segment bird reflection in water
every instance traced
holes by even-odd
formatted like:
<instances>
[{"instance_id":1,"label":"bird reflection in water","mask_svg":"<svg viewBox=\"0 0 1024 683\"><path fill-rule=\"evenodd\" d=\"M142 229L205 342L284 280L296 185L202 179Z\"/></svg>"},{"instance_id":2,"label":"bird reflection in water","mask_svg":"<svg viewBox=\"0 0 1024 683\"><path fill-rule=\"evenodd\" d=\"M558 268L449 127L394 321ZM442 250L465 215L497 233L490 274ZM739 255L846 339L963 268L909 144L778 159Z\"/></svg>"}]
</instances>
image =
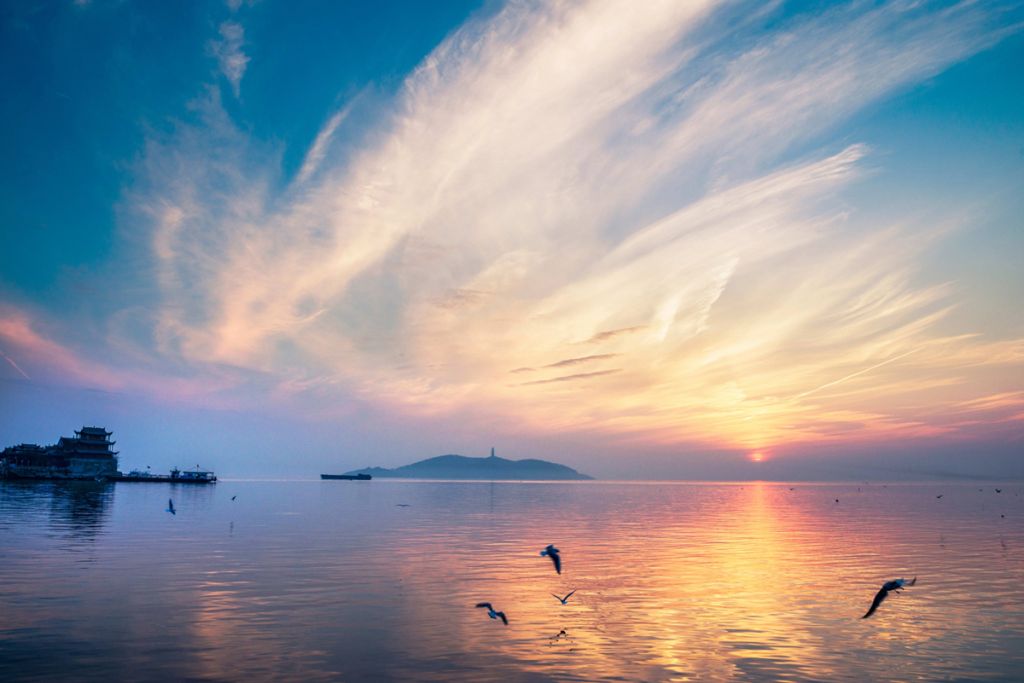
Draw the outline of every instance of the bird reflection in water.
<instances>
[{"instance_id":1,"label":"bird reflection in water","mask_svg":"<svg viewBox=\"0 0 1024 683\"><path fill-rule=\"evenodd\" d=\"M565 643L574 644L574 639L569 635L565 629L561 629L558 633L548 639L549 641L548 645L550 646Z\"/></svg>"}]
</instances>

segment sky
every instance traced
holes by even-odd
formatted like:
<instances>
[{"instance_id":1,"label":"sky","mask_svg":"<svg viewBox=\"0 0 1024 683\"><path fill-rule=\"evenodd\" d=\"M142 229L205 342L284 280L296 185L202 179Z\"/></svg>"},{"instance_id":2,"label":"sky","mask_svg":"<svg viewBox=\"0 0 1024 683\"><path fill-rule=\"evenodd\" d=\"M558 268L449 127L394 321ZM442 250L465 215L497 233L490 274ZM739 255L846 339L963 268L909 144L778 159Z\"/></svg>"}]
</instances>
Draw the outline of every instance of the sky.
<instances>
[{"instance_id":1,"label":"sky","mask_svg":"<svg viewBox=\"0 0 1024 683\"><path fill-rule=\"evenodd\" d=\"M371 465L394 466L445 453L553 459L602 478L837 479L1024 476L1024 47L1022 3L661 1L288 3L274 0L164 3L93 1L4 3L0 8L0 232L0 444L49 443L87 424L114 431L123 468L202 464L225 476L307 476Z\"/></svg>"}]
</instances>

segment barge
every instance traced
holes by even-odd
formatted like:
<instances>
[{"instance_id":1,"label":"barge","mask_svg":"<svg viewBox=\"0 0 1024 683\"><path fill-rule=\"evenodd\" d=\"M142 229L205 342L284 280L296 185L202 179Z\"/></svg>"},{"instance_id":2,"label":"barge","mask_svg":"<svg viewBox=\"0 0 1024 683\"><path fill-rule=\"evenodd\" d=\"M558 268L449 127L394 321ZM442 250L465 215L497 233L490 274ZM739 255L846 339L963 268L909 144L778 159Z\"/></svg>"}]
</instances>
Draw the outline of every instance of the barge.
<instances>
[{"instance_id":1,"label":"barge","mask_svg":"<svg viewBox=\"0 0 1024 683\"><path fill-rule=\"evenodd\" d=\"M197 465L194 469L186 470L172 469L169 475L154 474L135 470L125 473L118 472L116 476L110 477L111 481L128 482L157 483L174 483L205 484L216 483L218 477L211 471L203 470Z\"/></svg>"}]
</instances>

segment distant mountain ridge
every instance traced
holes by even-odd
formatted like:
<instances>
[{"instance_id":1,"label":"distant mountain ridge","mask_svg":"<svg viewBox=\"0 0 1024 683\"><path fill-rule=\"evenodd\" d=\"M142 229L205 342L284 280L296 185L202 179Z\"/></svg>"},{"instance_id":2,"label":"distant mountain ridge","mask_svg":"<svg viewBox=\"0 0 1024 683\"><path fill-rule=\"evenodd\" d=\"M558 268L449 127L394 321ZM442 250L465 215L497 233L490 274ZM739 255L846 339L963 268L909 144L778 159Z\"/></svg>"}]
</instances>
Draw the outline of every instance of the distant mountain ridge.
<instances>
[{"instance_id":1,"label":"distant mountain ridge","mask_svg":"<svg viewBox=\"0 0 1024 683\"><path fill-rule=\"evenodd\" d=\"M511 460L495 456L492 449L491 457L470 457L453 454L437 456L404 466L392 469L377 467L368 467L347 472L346 475L368 474L376 478L409 478L432 479L485 480L589 480L594 478L564 465L537 459Z\"/></svg>"}]
</instances>

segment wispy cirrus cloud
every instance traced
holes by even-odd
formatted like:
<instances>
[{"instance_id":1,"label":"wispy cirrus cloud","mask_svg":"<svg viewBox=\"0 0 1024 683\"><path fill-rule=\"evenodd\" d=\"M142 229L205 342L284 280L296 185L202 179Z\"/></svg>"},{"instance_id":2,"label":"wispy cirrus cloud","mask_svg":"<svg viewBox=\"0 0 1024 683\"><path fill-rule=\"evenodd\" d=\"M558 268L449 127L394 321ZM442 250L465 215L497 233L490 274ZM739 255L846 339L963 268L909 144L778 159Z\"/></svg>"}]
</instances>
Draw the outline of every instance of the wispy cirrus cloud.
<instances>
[{"instance_id":1,"label":"wispy cirrus cloud","mask_svg":"<svg viewBox=\"0 0 1024 683\"><path fill-rule=\"evenodd\" d=\"M639 331L645 328L639 326L638 327L624 328L613 330L607 330L596 333L588 339L579 343L592 344L606 341L618 336Z\"/></svg>"},{"instance_id":2,"label":"wispy cirrus cloud","mask_svg":"<svg viewBox=\"0 0 1024 683\"><path fill-rule=\"evenodd\" d=\"M593 378L616 373L621 371L621 369L612 369L567 375L557 376L551 378L527 382L522 386L531 386L563 382L568 382Z\"/></svg>"},{"instance_id":3,"label":"wispy cirrus cloud","mask_svg":"<svg viewBox=\"0 0 1024 683\"><path fill-rule=\"evenodd\" d=\"M110 390L121 387L121 383L110 375L92 367L69 348L36 330L29 317L23 313L5 306L0 313L0 338L11 353L21 358L22 364L39 364L41 372L48 372L49 376L63 376L70 382L92 387ZM27 380L31 379L18 363L10 359L11 365Z\"/></svg>"},{"instance_id":4,"label":"wispy cirrus cloud","mask_svg":"<svg viewBox=\"0 0 1024 683\"><path fill-rule=\"evenodd\" d=\"M921 255L934 231L900 215L884 225L864 225L843 195L865 171L872 151L860 144L822 145L820 136L866 106L992 44L1004 31L984 6L855 5L779 21L769 33L724 2L650 2L639 12L630 3L602 0L571 5L516 3L456 31L409 76L373 135L341 164L332 160L331 141L351 109L329 116L292 183L276 183L274 159L247 140L211 95L203 102L204 124L151 147L148 188L136 194L136 206L153 224L151 248L160 289L154 333L165 356L199 367L235 367L268 373L292 389L314 385L414 412L492 411L539 432L569 428L619 433L657 442L700 441L752 448L820 440L926 435L948 431L958 404L998 392L993 367L1020 373L1019 339L995 342L937 331L957 295L950 285L917 282ZM581 341L595 348L589 359L616 358L617 368L510 385L507 373L550 368L555 357L578 361ZM241 55L242 31L222 28L226 55ZM231 58L221 64L236 90L247 61Z\"/></svg>"},{"instance_id":5,"label":"wispy cirrus cloud","mask_svg":"<svg viewBox=\"0 0 1024 683\"><path fill-rule=\"evenodd\" d=\"M329 147L338 128L350 114L352 109L358 102L358 97L356 99L334 113L320 130L311 146L307 152L295 179L296 185L301 185L307 182L323 163L326 157Z\"/></svg>"},{"instance_id":6,"label":"wispy cirrus cloud","mask_svg":"<svg viewBox=\"0 0 1024 683\"><path fill-rule=\"evenodd\" d=\"M576 365L614 358L617 354L596 354L592 355L565 359L543 366L546 368L558 368Z\"/></svg>"},{"instance_id":7,"label":"wispy cirrus cloud","mask_svg":"<svg viewBox=\"0 0 1024 683\"><path fill-rule=\"evenodd\" d=\"M27 380L31 379L29 375L11 358L7 354L0 350L0 357L3 357L6 362L22 377Z\"/></svg>"},{"instance_id":8,"label":"wispy cirrus cloud","mask_svg":"<svg viewBox=\"0 0 1024 683\"><path fill-rule=\"evenodd\" d=\"M243 50L244 40L244 28L240 22L228 20L220 24L219 29L220 40L210 42L210 48L217 59L221 72L231 85L236 98L240 92L240 85L250 59Z\"/></svg>"},{"instance_id":9,"label":"wispy cirrus cloud","mask_svg":"<svg viewBox=\"0 0 1024 683\"><path fill-rule=\"evenodd\" d=\"M158 399L165 402L224 408L239 407L242 403L229 394L239 385L239 378L228 373L208 370L200 374L191 372L186 376L175 376L165 368L150 370L101 361L87 353L59 341L41 328L39 322L28 313L9 306L1 306L0 311L0 343L4 346L0 354L18 374L14 379L51 386L72 387Z\"/></svg>"}]
</instances>

